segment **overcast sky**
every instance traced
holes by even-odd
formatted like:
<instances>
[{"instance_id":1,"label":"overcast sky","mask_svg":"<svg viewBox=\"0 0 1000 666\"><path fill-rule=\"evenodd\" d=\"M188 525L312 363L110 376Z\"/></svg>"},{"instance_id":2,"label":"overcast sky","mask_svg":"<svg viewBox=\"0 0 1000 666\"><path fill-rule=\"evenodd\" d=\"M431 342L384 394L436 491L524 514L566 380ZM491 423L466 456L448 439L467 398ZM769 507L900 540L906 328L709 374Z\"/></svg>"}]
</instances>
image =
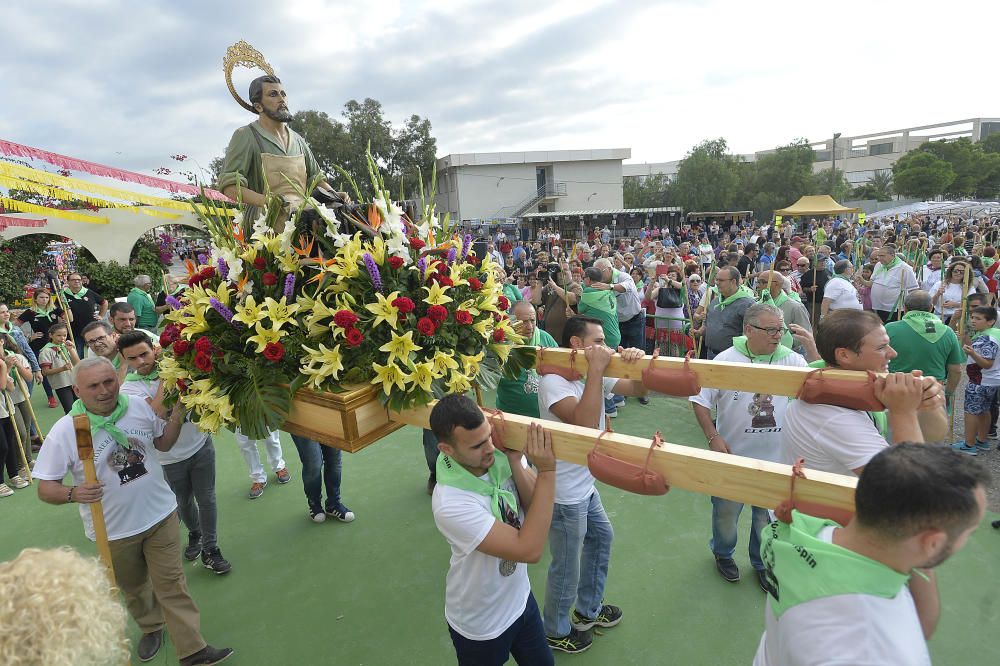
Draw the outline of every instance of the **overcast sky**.
<instances>
[{"instance_id":1,"label":"overcast sky","mask_svg":"<svg viewBox=\"0 0 1000 666\"><path fill-rule=\"evenodd\" d=\"M439 0L435 2L286 0L229 2L78 0L5 0L3 53L0 69L5 94L0 120L0 138L149 174L158 167L178 167L168 156L181 152L203 163L222 153L234 128L254 118L231 100L220 63L228 45L245 38L265 55L285 84L292 110L318 109L338 117L346 100L371 97L383 103L388 119L397 124L413 113L430 119L439 153L629 147L633 162L678 160L697 141L722 136L737 153L783 145L798 137L821 141L836 131L851 135L981 116L1000 116L1000 88L996 83L996 48L988 31L1000 16L1000 3L952 0L945 6L924 1L764 1ZM234 80L242 94L254 73L238 69Z\"/></svg>"}]
</instances>

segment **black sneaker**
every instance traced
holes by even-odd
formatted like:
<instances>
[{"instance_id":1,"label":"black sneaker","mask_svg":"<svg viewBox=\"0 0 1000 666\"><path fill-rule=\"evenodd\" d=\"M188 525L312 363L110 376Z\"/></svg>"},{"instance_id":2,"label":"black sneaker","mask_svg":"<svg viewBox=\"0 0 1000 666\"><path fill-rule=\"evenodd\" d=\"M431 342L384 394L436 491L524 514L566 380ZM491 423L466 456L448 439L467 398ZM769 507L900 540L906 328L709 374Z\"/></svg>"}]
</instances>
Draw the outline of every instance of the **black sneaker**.
<instances>
[{"instance_id":1,"label":"black sneaker","mask_svg":"<svg viewBox=\"0 0 1000 666\"><path fill-rule=\"evenodd\" d=\"M642 405L646 406L650 404L650 401L648 397L638 397L638 402Z\"/></svg>"},{"instance_id":2,"label":"black sneaker","mask_svg":"<svg viewBox=\"0 0 1000 666\"><path fill-rule=\"evenodd\" d=\"M584 617L574 609L571 619L571 623L574 629L581 631L586 631L595 626L606 627L604 628L616 626L621 620L623 616L622 610L616 606L603 604L596 618L592 619Z\"/></svg>"},{"instance_id":3,"label":"black sneaker","mask_svg":"<svg viewBox=\"0 0 1000 666\"><path fill-rule=\"evenodd\" d=\"M225 660L235 652L232 648L216 648L207 644L206 647L194 654L180 660L180 666L212 666Z\"/></svg>"},{"instance_id":4,"label":"black sneaker","mask_svg":"<svg viewBox=\"0 0 1000 666\"><path fill-rule=\"evenodd\" d=\"M732 558L724 558L716 557L716 566L721 576L726 580L730 582L738 582L740 579L740 572L738 567Z\"/></svg>"},{"instance_id":5,"label":"black sneaker","mask_svg":"<svg viewBox=\"0 0 1000 666\"><path fill-rule=\"evenodd\" d=\"M765 570L756 570L756 572L760 588L766 593L770 593L772 592L770 583L767 578Z\"/></svg>"},{"instance_id":6,"label":"black sneaker","mask_svg":"<svg viewBox=\"0 0 1000 666\"><path fill-rule=\"evenodd\" d=\"M217 546L216 548L204 549L201 555L203 567L204 566L219 575L227 573L232 569L231 565L222 555L220 550Z\"/></svg>"},{"instance_id":7,"label":"black sneaker","mask_svg":"<svg viewBox=\"0 0 1000 666\"><path fill-rule=\"evenodd\" d=\"M162 645L162 639L163 629L142 635L137 647L137 653L141 662L146 662L150 661L156 656Z\"/></svg>"},{"instance_id":8,"label":"black sneaker","mask_svg":"<svg viewBox=\"0 0 1000 666\"><path fill-rule=\"evenodd\" d=\"M195 561L202 552L202 546L201 535L197 533L189 533L189 539L188 544L184 551L184 558L189 561Z\"/></svg>"},{"instance_id":9,"label":"black sneaker","mask_svg":"<svg viewBox=\"0 0 1000 666\"><path fill-rule=\"evenodd\" d=\"M591 647L593 639L590 632L571 629L570 633L566 636L561 638L547 637L548 644L551 649L573 654L583 652Z\"/></svg>"},{"instance_id":10,"label":"black sneaker","mask_svg":"<svg viewBox=\"0 0 1000 666\"><path fill-rule=\"evenodd\" d=\"M355 520L355 514L341 503L336 503L338 504L326 508L325 511L326 515L330 516L341 522L349 523Z\"/></svg>"}]
</instances>

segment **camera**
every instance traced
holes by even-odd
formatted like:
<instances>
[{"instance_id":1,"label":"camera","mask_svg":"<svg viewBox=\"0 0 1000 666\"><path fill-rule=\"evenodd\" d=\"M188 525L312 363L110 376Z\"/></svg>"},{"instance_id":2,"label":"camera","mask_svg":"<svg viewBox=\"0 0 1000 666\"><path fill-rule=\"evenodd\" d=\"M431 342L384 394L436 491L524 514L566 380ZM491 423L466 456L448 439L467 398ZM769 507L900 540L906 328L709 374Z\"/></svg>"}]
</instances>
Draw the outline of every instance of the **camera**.
<instances>
[{"instance_id":1,"label":"camera","mask_svg":"<svg viewBox=\"0 0 1000 666\"><path fill-rule=\"evenodd\" d=\"M554 282L561 270L559 264L554 262L551 262L543 267L538 267L536 274L539 280L546 284L551 278Z\"/></svg>"}]
</instances>

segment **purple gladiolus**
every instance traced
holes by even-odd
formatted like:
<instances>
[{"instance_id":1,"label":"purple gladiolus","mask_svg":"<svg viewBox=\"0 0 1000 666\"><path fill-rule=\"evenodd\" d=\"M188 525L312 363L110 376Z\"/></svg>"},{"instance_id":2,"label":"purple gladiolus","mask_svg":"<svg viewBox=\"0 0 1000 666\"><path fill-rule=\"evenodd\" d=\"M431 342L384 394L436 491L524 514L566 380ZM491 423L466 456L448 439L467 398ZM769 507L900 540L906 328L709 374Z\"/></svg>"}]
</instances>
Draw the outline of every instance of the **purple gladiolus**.
<instances>
[{"instance_id":1,"label":"purple gladiolus","mask_svg":"<svg viewBox=\"0 0 1000 666\"><path fill-rule=\"evenodd\" d=\"M382 282L379 270L373 258L369 253L364 253L363 260L370 276L375 290L381 292L382 290Z\"/></svg>"},{"instance_id":2,"label":"purple gladiolus","mask_svg":"<svg viewBox=\"0 0 1000 666\"><path fill-rule=\"evenodd\" d=\"M457 252L456 248L453 245L449 250L447 256L447 263L450 265L455 263Z\"/></svg>"},{"instance_id":3,"label":"purple gladiolus","mask_svg":"<svg viewBox=\"0 0 1000 666\"><path fill-rule=\"evenodd\" d=\"M416 266L420 272L421 280L425 279L426 275L427 268L427 264L425 259L426 258L422 257L417 260Z\"/></svg>"},{"instance_id":4,"label":"purple gladiolus","mask_svg":"<svg viewBox=\"0 0 1000 666\"><path fill-rule=\"evenodd\" d=\"M217 267L219 275L222 280L227 280L229 273L229 268L227 264L224 259L220 257L217 260Z\"/></svg>"},{"instance_id":5,"label":"purple gladiolus","mask_svg":"<svg viewBox=\"0 0 1000 666\"><path fill-rule=\"evenodd\" d=\"M181 302L175 297L171 295L167 295L165 299L166 304L174 310L178 310L183 307Z\"/></svg>"},{"instance_id":6,"label":"purple gladiolus","mask_svg":"<svg viewBox=\"0 0 1000 666\"><path fill-rule=\"evenodd\" d=\"M232 323L232 321L234 314L230 309L225 306L216 298L211 298L209 302L210 306L224 318L228 323Z\"/></svg>"},{"instance_id":7,"label":"purple gladiolus","mask_svg":"<svg viewBox=\"0 0 1000 666\"><path fill-rule=\"evenodd\" d=\"M290 300L293 296L296 279L294 273L290 273L286 275L283 293L286 298Z\"/></svg>"},{"instance_id":8,"label":"purple gladiolus","mask_svg":"<svg viewBox=\"0 0 1000 666\"><path fill-rule=\"evenodd\" d=\"M472 242L472 237L470 234L466 234L463 239L461 254L459 258L464 261L468 255Z\"/></svg>"},{"instance_id":9,"label":"purple gladiolus","mask_svg":"<svg viewBox=\"0 0 1000 666\"><path fill-rule=\"evenodd\" d=\"M197 260L199 264L200 265L204 265L208 263L208 259L206 255L200 252L197 256Z\"/></svg>"}]
</instances>

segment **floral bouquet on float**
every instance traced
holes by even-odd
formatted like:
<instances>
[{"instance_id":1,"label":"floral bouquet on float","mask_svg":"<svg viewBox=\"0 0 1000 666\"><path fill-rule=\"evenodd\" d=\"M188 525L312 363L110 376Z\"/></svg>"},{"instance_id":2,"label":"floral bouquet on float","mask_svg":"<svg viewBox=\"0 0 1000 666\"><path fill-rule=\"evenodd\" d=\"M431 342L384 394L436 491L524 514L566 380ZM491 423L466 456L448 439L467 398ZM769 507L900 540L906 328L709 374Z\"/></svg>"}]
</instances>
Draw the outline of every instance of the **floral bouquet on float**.
<instances>
[{"instance_id":1,"label":"floral bouquet on float","mask_svg":"<svg viewBox=\"0 0 1000 666\"><path fill-rule=\"evenodd\" d=\"M171 298L167 324L160 341L165 353L159 367L170 401L180 399L205 431L238 427L248 438L260 438L281 427L289 411L293 394L300 388L339 392L363 383L376 385L381 401L394 411L427 404L435 398L475 386L493 389L502 373L513 378L534 362L533 350L512 345L523 342L506 315L509 306L488 256L480 260L471 249L471 236L454 236L447 219L440 220L426 199L416 223L392 200L370 155L368 160L376 199L369 205L325 205L303 193L304 205L290 213L278 196L268 195L268 205L258 220L248 220L206 199L204 221L213 241L212 255L188 264L188 287L180 300Z\"/></svg>"}]
</instances>

